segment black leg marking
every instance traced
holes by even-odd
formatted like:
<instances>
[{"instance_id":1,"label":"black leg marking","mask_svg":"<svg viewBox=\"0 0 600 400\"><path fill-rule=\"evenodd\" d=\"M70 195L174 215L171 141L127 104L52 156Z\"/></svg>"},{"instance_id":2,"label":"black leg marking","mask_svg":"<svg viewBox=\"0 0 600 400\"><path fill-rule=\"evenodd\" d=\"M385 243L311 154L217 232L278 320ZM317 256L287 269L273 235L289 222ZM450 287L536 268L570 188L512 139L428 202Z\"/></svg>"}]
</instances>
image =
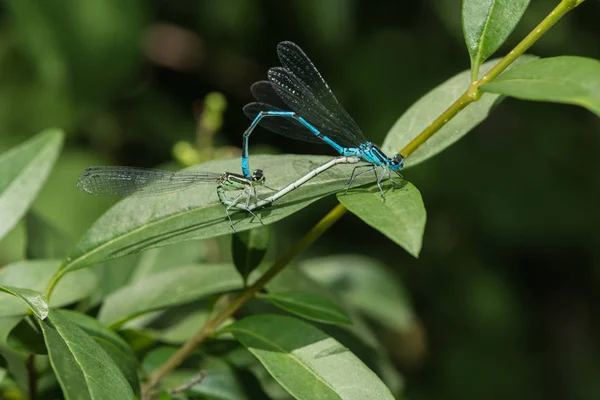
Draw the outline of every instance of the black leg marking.
<instances>
[{"instance_id":1,"label":"black leg marking","mask_svg":"<svg viewBox=\"0 0 600 400\"><path fill-rule=\"evenodd\" d=\"M346 191L343 193L346 194L351 187L355 179L362 175L376 170L377 166L373 164L369 164L371 165L363 165L354 167L351 178L347 184L346 185ZM355 173L358 168L371 168L368 170L355 175ZM376 177L377 179L377 175L375 175Z\"/></svg>"}]
</instances>

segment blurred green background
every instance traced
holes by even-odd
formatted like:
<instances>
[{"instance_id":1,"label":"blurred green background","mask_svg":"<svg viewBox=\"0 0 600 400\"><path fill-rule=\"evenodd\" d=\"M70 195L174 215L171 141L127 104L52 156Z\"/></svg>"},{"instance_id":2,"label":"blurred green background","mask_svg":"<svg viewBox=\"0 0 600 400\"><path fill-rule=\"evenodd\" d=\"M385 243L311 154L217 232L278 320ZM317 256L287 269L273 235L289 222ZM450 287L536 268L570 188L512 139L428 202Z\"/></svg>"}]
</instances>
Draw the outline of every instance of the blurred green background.
<instances>
[{"instance_id":1,"label":"blurred green background","mask_svg":"<svg viewBox=\"0 0 600 400\"><path fill-rule=\"evenodd\" d=\"M294 1L224 0L15 0L0 5L0 151L4 151L47 127L63 127L68 133L66 148L33 209L75 241L113 201L78 193L75 184L79 172L89 165L114 164L150 167L172 161L173 146L180 141L196 142L206 94L216 91L225 95L228 106L214 140L217 147L241 145L241 134L249 123L240 108L251 99L249 85L265 77L268 68L278 64L274 47L281 40L294 40L310 55L341 102L371 140L380 143L397 118L422 95L454 74L469 68L469 57L461 35L459 0L432 0L425 2L357 0L300 0ZM600 285L600 119L575 106L525 102L509 99L501 103L486 121L449 150L404 174L420 189L429 214L421 257L418 261L352 215L347 215L308 251L309 255L364 254L385 263L406 286L420 322L405 332L384 332L382 336L397 368L405 375L407 399L600 399L599 295ZM553 28L530 52L539 56L572 55L600 58L600 1L588 0ZM317 222L336 203L332 196L275 225L278 249L284 249ZM255 152L333 154L329 147L298 142L261 130L252 137ZM505 53L555 6L555 0L534 0L499 55ZM0 265L23 257L24 228L20 225L0 245Z\"/></svg>"}]
</instances>

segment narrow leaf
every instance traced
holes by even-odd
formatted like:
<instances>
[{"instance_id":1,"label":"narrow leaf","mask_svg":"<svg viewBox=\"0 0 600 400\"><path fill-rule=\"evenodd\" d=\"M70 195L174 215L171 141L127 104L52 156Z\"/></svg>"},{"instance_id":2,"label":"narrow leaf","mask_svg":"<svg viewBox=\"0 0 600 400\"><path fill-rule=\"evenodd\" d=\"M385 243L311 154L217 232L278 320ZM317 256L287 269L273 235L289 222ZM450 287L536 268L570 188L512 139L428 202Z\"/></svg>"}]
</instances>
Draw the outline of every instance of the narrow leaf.
<instances>
[{"instance_id":1,"label":"narrow leaf","mask_svg":"<svg viewBox=\"0 0 600 400\"><path fill-rule=\"evenodd\" d=\"M410 142L441 114L466 91L470 83L470 71L463 71L432 90L417 101L398 119L385 138L383 145L383 150L390 153L398 152ZM406 166L411 167L437 154L457 141L470 131L486 118L494 105L501 99L499 95L491 94L484 94L480 100L468 106L446 124L439 131L416 150L406 161ZM528 55L523 55L516 60L515 64L521 64L533 61L538 57ZM482 65L481 70L483 74L488 71L500 60L492 60Z\"/></svg>"},{"instance_id":2,"label":"narrow leaf","mask_svg":"<svg viewBox=\"0 0 600 400\"><path fill-rule=\"evenodd\" d=\"M536 60L527 64L518 66L502 74L492 82L481 86L482 91L506 95L526 100L545 101L572 104L583 107L600 116L600 61L588 58L572 56L562 56Z\"/></svg>"},{"instance_id":3,"label":"narrow leaf","mask_svg":"<svg viewBox=\"0 0 600 400\"><path fill-rule=\"evenodd\" d=\"M169 344L182 344L194 335L204 324L206 320L210 317L210 313L204 309L196 312L191 313L181 320L175 323L170 325L164 329L153 332L160 341Z\"/></svg>"},{"instance_id":4,"label":"narrow leaf","mask_svg":"<svg viewBox=\"0 0 600 400\"><path fill-rule=\"evenodd\" d=\"M518 23L529 4L529 0L463 0L462 15L462 20L463 32L467 46L471 59L472 69L475 75L475 80L480 65L501 46Z\"/></svg>"},{"instance_id":5,"label":"narrow leaf","mask_svg":"<svg viewBox=\"0 0 600 400\"><path fill-rule=\"evenodd\" d=\"M141 363L143 370L146 375L150 375L157 371L177 350L177 347L165 346L160 346L151 350L145 354L143 359Z\"/></svg>"},{"instance_id":6,"label":"narrow leaf","mask_svg":"<svg viewBox=\"0 0 600 400\"><path fill-rule=\"evenodd\" d=\"M4 379L7 375L7 369L8 363L2 355L0 353L0 383L1 385Z\"/></svg>"},{"instance_id":7,"label":"narrow leaf","mask_svg":"<svg viewBox=\"0 0 600 400\"><path fill-rule=\"evenodd\" d=\"M11 331L7 339L7 344L14 350L26 354L47 354L47 350L45 346L44 339L40 328L32 317L28 316L20 321Z\"/></svg>"},{"instance_id":8,"label":"narrow leaf","mask_svg":"<svg viewBox=\"0 0 600 400\"><path fill-rule=\"evenodd\" d=\"M62 258L68 253L71 242L66 235L36 212L29 212L25 218L27 237L27 243L26 254L28 259L51 259Z\"/></svg>"},{"instance_id":9,"label":"narrow leaf","mask_svg":"<svg viewBox=\"0 0 600 400\"><path fill-rule=\"evenodd\" d=\"M8 336L12 330L23 318L21 315L17 317L0 317L0 346L6 344Z\"/></svg>"},{"instance_id":10,"label":"narrow leaf","mask_svg":"<svg viewBox=\"0 0 600 400\"><path fill-rule=\"evenodd\" d=\"M131 277L132 282L151 275L171 269L175 267L197 263L205 259L209 247L205 241L188 241L153 249L140 253L134 273Z\"/></svg>"},{"instance_id":11,"label":"narrow leaf","mask_svg":"<svg viewBox=\"0 0 600 400\"><path fill-rule=\"evenodd\" d=\"M113 361L127 381L129 385L136 395L140 395L141 388L137 368L137 360L131 351L125 353L111 342L99 337L93 337L94 341L100 346Z\"/></svg>"},{"instance_id":12,"label":"narrow leaf","mask_svg":"<svg viewBox=\"0 0 600 400\"><path fill-rule=\"evenodd\" d=\"M0 270L0 286L25 287L38 292L43 292L52 276L59 266L59 260L36 260L34 261L23 261L7 265ZM95 288L97 284L96 276L89 270L82 270L66 276L59 282L49 303L50 307L58 307L73 303L87 297ZM0 316L26 315L27 307L21 300L0 292Z\"/></svg>"},{"instance_id":13,"label":"narrow leaf","mask_svg":"<svg viewBox=\"0 0 600 400\"><path fill-rule=\"evenodd\" d=\"M286 268L274 278L266 285L266 289L271 292L276 292L299 291L313 293L321 297L325 297L334 302L337 306L342 308L346 314L350 316L352 324L343 328L349 331L362 342L373 348L380 346L379 341L375 334L367 325L362 316L349 304L340 296L337 288L331 289L312 278L298 268Z\"/></svg>"},{"instance_id":14,"label":"narrow leaf","mask_svg":"<svg viewBox=\"0 0 600 400\"><path fill-rule=\"evenodd\" d=\"M138 367L138 363L134 353L125 340L116 333L100 323L95 319L87 315L77 312L69 310L60 310L62 316L74 323L96 341L102 348L113 360L125 377L136 394L138 394L140 387L137 371Z\"/></svg>"},{"instance_id":15,"label":"narrow leaf","mask_svg":"<svg viewBox=\"0 0 600 400\"><path fill-rule=\"evenodd\" d=\"M267 226L237 233L232 236L232 253L234 265L246 283L250 274L261 262L267 251L270 237L270 230Z\"/></svg>"},{"instance_id":16,"label":"narrow leaf","mask_svg":"<svg viewBox=\"0 0 600 400\"><path fill-rule=\"evenodd\" d=\"M48 318L41 322L43 332L48 350L50 361L66 399L96 400L113 399L135 399L135 396L129 384L115 363L92 337L67 318L59 311L51 310Z\"/></svg>"},{"instance_id":17,"label":"narrow leaf","mask_svg":"<svg viewBox=\"0 0 600 400\"><path fill-rule=\"evenodd\" d=\"M198 370L177 370L167 376L161 381L162 387L170 389L182 386L189 386L188 390L190 394L201 395L201 399L220 400L248 400L248 389L241 384L239 375L244 371L236 371L226 362L218 358L207 356L204 356ZM201 381L193 385L189 384L198 380L201 370L203 377ZM264 397L259 397L256 399L264 399ZM257 397L250 397L253 399Z\"/></svg>"},{"instance_id":18,"label":"narrow leaf","mask_svg":"<svg viewBox=\"0 0 600 400\"><path fill-rule=\"evenodd\" d=\"M207 238L233 233L223 205L218 200L215 185L199 184L184 190L163 195L124 199L102 216L81 239L61 268L66 271L73 270L113 258L120 257L147 249L190 240ZM327 171L281 199L272 206L256 211L265 224L273 223L294 213L323 197L343 189L352 171L353 165L341 165ZM288 155L261 155L253 158L253 165L264 169L269 187L280 188L302 176L311 169L331 159L332 157ZM235 159L212 161L189 169L215 172L240 171L239 157ZM260 222L244 211L231 211L237 232L261 226ZM262 198L269 190L258 189ZM357 184L368 182L373 177L367 177Z\"/></svg>"},{"instance_id":19,"label":"narrow leaf","mask_svg":"<svg viewBox=\"0 0 600 400\"><path fill-rule=\"evenodd\" d=\"M350 191L346 194L339 194L338 199L347 209L356 215L369 225L376 229L409 252L413 256L417 257L421 249L422 241L426 220L426 212L421 195L417 188L408 181L403 188L393 187L392 182L386 182L381 185L386 192L384 200L377 185L373 185L355 190Z\"/></svg>"},{"instance_id":20,"label":"narrow leaf","mask_svg":"<svg viewBox=\"0 0 600 400\"><path fill-rule=\"evenodd\" d=\"M315 281L334 291L353 307L372 319L393 330L400 331L408 331L414 328L415 320L415 314L406 290L391 271L380 262L372 258L354 254L344 255L310 259L302 262L300 266L302 271Z\"/></svg>"},{"instance_id":21,"label":"narrow leaf","mask_svg":"<svg viewBox=\"0 0 600 400\"><path fill-rule=\"evenodd\" d=\"M19 298L24 301L38 318L42 320L46 318L48 314L49 307L46 299L44 295L36 291L30 289L13 287L11 286L0 286L0 292L8 293Z\"/></svg>"},{"instance_id":22,"label":"narrow leaf","mask_svg":"<svg viewBox=\"0 0 600 400\"><path fill-rule=\"evenodd\" d=\"M61 130L51 129L42 132L26 142L0 155L0 222L0 238L6 235L18 222L28 209L46 180L58 156L62 145L64 134Z\"/></svg>"},{"instance_id":23,"label":"narrow leaf","mask_svg":"<svg viewBox=\"0 0 600 400\"><path fill-rule=\"evenodd\" d=\"M333 301L326 297L318 295L314 293L298 291L287 291L289 292L271 293L259 297L267 300L276 306L289 312L308 319L319 322L344 326L345 325L351 325L352 321L342 308L336 305Z\"/></svg>"},{"instance_id":24,"label":"narrow leaf","mask_svg":"<svg viewBox=\"0 0 600 400\"><path fill-rule=\"evenodd\" d=\"M359 400L372 399L384 400L394 398L387 387L381 382L375 373L370 370L353 354L337 341L311 325L293 318L266 314L244 318L228 328L240 342L254 354L270 373L291 395L300 400L329 399Z\"/></svg>"},{"instance_id":25,"label":"narrow leaf","mask_svg":"<svg viewBox=\"0 0 600 400\"><path fill-rule=\"evenodd\" d=\"M116 328L126 321L145 313L168 307L193 301L206 296L241 288L243 283L234 267L228 264L221 265L197 265L177 268L147 277L122 288L108 296L99 312L98 321Z\"/></svg>"}]
</instances>

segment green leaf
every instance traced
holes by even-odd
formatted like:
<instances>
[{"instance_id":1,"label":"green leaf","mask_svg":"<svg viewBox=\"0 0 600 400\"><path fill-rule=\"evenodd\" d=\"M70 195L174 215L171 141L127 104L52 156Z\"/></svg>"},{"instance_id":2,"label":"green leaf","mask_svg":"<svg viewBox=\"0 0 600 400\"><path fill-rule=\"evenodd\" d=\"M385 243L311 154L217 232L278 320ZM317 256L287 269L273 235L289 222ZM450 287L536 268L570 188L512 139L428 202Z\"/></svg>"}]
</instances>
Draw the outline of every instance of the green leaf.
<instances>
[{"instance_id":1,"label":"green leaf","mask_svg":"<svg viewBox=\"0 0 600 400\"><path fill-rule=\"evenodd\" d=\"M401 150L429 125L466 91L470 84L470 71L466 70L456 75L427 93L416 102L398 119L385 138L382 147L384 151L392 154ZM493 107L501 99L499 95L491 94L484 94L479 101L469 105L445 125L432 137L407 158L405 165L411 167L437 154L457 141L486 118ZM513 65L531 62L538 57L530 55L523 55L517 59ZM482 73L489 71L500 59L496 59L485 63L481 68Z\"/></svg>"},{"instance_id":2,"label":"green leaf","mask_svg":"<svg viewBox=\"0 0 600 400\"><path fill-rule=\"evenodd\" d=\"M163 247L151 249L140 254L134 273L131 277L131 281L135 281L145 277L177 267L200 262L204 259L209 247L205 241L187 241Z\"/></svg>"},{"instance_id":3,"label":"green leaf","mask_svg":"<svg viewBox=\"0 0 600 400\"><path fill-rule=\"evenodd\" d=\"M223 206L217 198L215 185L203 185L199 184L185 190L158 196L139 197L124 199L102 216L81 239L73 251L61 267L64 271L70 271L113 258L120 257L147 249L190 240L207 238L233 233ZM256 211L265 224L273 223L294 213L323 197L343 189L351 174L353 165L340 165L327 171L281 199L272 206ZM331 157L294 155L263 155L252 158L254 165L264 169L270 187L282 188L311 169L331 159ZM240 171L239 157L235 159L212 161L189 169L215 172ZM231 214L237 230L241 231L261 226L259 221L242 210ZM367 182L373 177L367 177L356 185ZM267 189L260 189L260 193L269 193Z\"/></svg>"},{"instance_id":4,"label":"green leaf","mask_svg":"<svg viewBox=\"0 0 600 400\"><path fill-rule=\"evenodd\" d=\"M141 387L138 375L137 366L137 361L134 354L130 351L125 353L111 342L99 337L93 337L93 338L113 361L127 381L137 397L141 391Z\"/></svg>"},{"instance_id":5,"label":"green leaf","mask_svg":"<svg viewBox=\"0 0 600 400\"><path fill-rule=\"evenodd\" d=\"M23 261L7 265L0 270L0 285L4 286L23 287L40 292L44 291L51 277L60 265L58 260L36 260L34 261ZM66 276L59 282L49 303L50 307L59 307L76 302L88 296L97 286L96 276L89 270L82 270ZM0 292L0 316L26 315L27 307L22 301L6 294Z\"/></svg>"},{"instance_id":6,"label":"green leaf","mask_svg":"<svg viewBox=\"0 0 600 400\"><path fill-rule=\"evenodd\" d=\"M152 347L156 343L156 339L149 333L145 331L132 329L124 329L119 331L119 333L128 344L133 351L137 353L148 349Z\"/></svg>"},{"instance_id":7,"label":"green leaf","mask_svg":"<svg viewBox=\"0 0 600 400\"><path fill-rule=\"evenodd\" d=\"M98 343L113 360L125 377L136 394L139 394L140 384L137 372L138 367L138 363L134 353L125 340L117 334L90 316L77 312L69 310L61 310L60 314L71 322L75 324L84 331Z\"/></svg>"},{"instance_id":8,"label":"green leaf","mask_svg":"<svg viewBox=\"0 0 600 400\"><path fill-rule=\"evenodd\" d=\"M414 328L415 320L415 315L406 290L391 271L379 261L371 258L359 255L343 255L326 257L307 260L301 263L301 270L314 280L336 292L349 304L371 318L395 331L409 331Z\"/></svg>"},{"instance_id":9,"label":"green leaf","mask_svg":"<svg viewBox=\"0 0 600 400\"><path fill-rule=\"evenodd\" d=\"M313 279L301 270L297 268L290 267L283 270L266 285L266 289L270 292L276 292L299 291L313 293L319 296L328 298L344 310L345 313L349 315L353 325L343 327L348 330L362 342L369 346L374 348L379 346L378 338L366 323L361 315L342 298L337 292L337 288L333 288L333 290Z\"/></svg>"},{"instance_id":10,"label":"green leaf","mask_svg":"<svg viewBox=\"0 0 600 400\"><path fill-rule=\"evenodd\" d=\"M8 336L12 330L23 318L21 315L17 317L0 317L0 346L6 344Z\"/></svg>"},{"instance_id":11,"label":"green leaf","mask_svg":"<svg viewBox=\"0 0 600 400\"><path fill-rule=\"evenodd\" d=\"M51 129L42 132L31 139L1 155L0 156L0 222L0 238L6 235L16 224L26 212L37 195L47 178L57 158L61 148L64 135L62 131L55 129Z\"/></svg>"},{"instance_id":12,"label":"green leaf","mask_svg":"<svg viewBox=\"0 0 600 400\"><path fill-rule=\"evenodd\" d=\"M206 310L201 310L190 314L181 320L163 330L154 332L155 336L159 338L163 342L170 344L182 344L199 331L211 314ZM228 320L231 322L234 320Z\"/></svg>"},{"instance_id":13,"label":"green leaf","mask_svg":"<svg viewBox=\"0 0 600 400\"><path fill-rule=\"evenodd\" d=\"M344 346L318 329L309 324L293 318L273 315L259 315L245 318L235 323L228 328L240 342L254 354L270 373L291 395L300 400L329 399L361 400L368 399L394 399L388 388L380 381L378 377Z\"/></svg>"},{"instance_id":14,"label":"green leaf","mask_svg":"<svg viewBox=\"0 0 600 400\"><path fill-rule=\"evenodd\" d=\"M382 182L382 187L386 191L385 200L381 195L379 187L375 184L368 187L350 191L346 194L339 194L338 199L347 209L356 215L369 225L376 229L409 252L413 256L417 257L421 249L422 241L426 220L426 212L421 195L417 188L409 182L402 188L395 187L390 181Z\"/></svg>"},{"instance_id":15,"label":"green leaf","mask_svg":"<svg viewBox=\"0 0 600 400\"><path fill-rule=\"evenodd\" d=\"M191 388L192 392L220 400L246 400L247 398L235 372L232 367L225 362L215 357L206 357L200 365L201 369L207 373L202 381Z\"/></svg>"},{"instance_id":16,"label":"green leaf","mask_svg":"<svg viewBox=\"0 0 600 400\"><path fill-rule=\"evenodd\" d=\"M579 105L600 116L600 61L588 58L572 56L561 56L549 58L540 59L527 64L518 66L502 74L492 82L480 87L481 91L500 94L527 100L546 101Z\"/></svg>"},{"instance_id":17,"label":"green leaf","mask_svg":"<svg viewBox=\"0 0 600 400\"><path fill-rule=\"evenodd\" d=\"M47 316L49 307L46 299L44 295L36 291L30 289L20 288L9 286L0 286L0 292L8 293L19 298L24 301L38 318L44 320Z\"/></svg>"},{"instance_id":18,"label":"green leaf","mask_svg":"<svg viewBox=\"0 0 600 400\"><path fill-rule=\"evenodd\" d=\"M13 387L27 388L29 383L29 372L26 363L26 358L23 354L13 350L7 346L0 346L0 355L6 360L7 366L7 371L10 378L15 384Z\"/></svg>"},{"instance_id":19,"label":"green leaf","mask_svg":"<svg viewBox=\"0 0 600 400\"><path fill-rule=\"evenodd\" d=\"M518 23L528 6L530 0L463 0L462 15L462 20L463 32L471 60L472 69L475 80L480 65L501 46Z\"/></svg>"},{"instance_id":20,"label":"green leaf","mask_svg":"<svg viewBox=\"0 0 600 400\"><path fill-rule=\"evenodd\" d=\"M29 212L25 218L27 237L27 246L26 253L28 259L51 259L62 258L68 253L71 242L66 235L36 212Z\"/></svg>"},{"instance_id":21,"label":"green leaf","mask_svg":"<svg viewBox=\"0 0 600 400\"><path fill-rule=\"evenodd\" d=\"M351 325L352 321L342 308L338 306L330 299L313 293L300 291L287 291L289 292L271 293L264 295L260 295L260 297L289 312L314 321L330 324L341 325Z\"/></svg>"},{"instance_id":22,"label":"green leaf","mask_svg":"<svg viewBox=\"0 0 600 400\"><path fill-rule=\"evenodd\" d=\"M146 353L141 363L143 370L146 375L150 375L157 371L177 350L177 347L167 346L159 346Z\"/></svg>"},{"instance_id":23,"label":"green leaf","mask_svg":"<svg viewBox=\"0 0 600 400\"><path fill-rule=\"evenodd\" d=\"M248 398L244 392L244 388L239 381L238 375L229 364L215 357L205 357L200 365L199 370L178 370L163 379L161 383L163 387L172 389L191 382L199 377L199 371L204 371L205 375L202 381L190 387L189 392L195 394L203 395L202 399L221 400L247 400Z\"/></svg>"},{"instance_id":24,"label":"green leaf","mask_svg":"<svg viewBox=\"0 0 600 400\"><path fill-rule=\"evenodd\" d=\"M135 399L135 396L129 384L115 363L96 341L59 311L51 310L48 318L41 323L51 364L60 384L66 399L96 400L113 399Z\"/></svg>"},{"instance_id":25,"label":"green leaf","mask_svg":"<svg viewBox=\"0 0 600 400\"><path fill-rule=\"evenodd\" d=\"M107 297L98 315L98 320L103 323L112 327L117 327L129 320L145 313L192 301L210 295L241 288L243 283L234 267L228 264L220 265L196 265L177 268L147 277L120 289Z\"/></svg>"},{"instance_id":26,"label":"green leaf","mask_svg":"<svg viewBox=\"0 0 600 400\"><path fill-rule=\"evenodd\" d=\"M270 230L267 226L237 233L232 236L232 253L234 265L246 283L250 274L261 262L267 251L270 237Z\"/></svg>"},{"instance_id":27,"label":"green leaf","mask_svg":"<svg viewBox=\"0 0 600 400\"><path fill-rule=\"evenodd\" d=\"M4 379L7 375L7 370L8 364L4 357L1 354L0 357L0 384L2 383Z\"/></svg>"},{"instance_id":28,"label":"green leaf","mask_svg":"<svg viewBox=\"0 0 600 400\"><path fill-rule=\"evenodd\" d=\"M47 354L47 350L45 346L44 339L40 328L32 318L30 315L20 321L11 331L7 339L7 343L12 349L25 354Z\"/></svg>"}]
</instances>

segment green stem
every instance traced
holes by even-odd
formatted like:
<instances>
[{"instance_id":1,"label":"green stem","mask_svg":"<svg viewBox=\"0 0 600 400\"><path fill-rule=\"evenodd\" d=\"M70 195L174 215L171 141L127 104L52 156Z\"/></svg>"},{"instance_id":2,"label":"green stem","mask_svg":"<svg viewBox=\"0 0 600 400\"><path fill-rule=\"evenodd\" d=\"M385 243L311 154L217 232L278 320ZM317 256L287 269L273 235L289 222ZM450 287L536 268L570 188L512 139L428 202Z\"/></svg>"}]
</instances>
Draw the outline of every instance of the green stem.
<instances>
[{"instance_id":1,"label":"green stem","mask_svg":"<svg viewBox=\"0 0 600 400\"><path fill-rule=\"evenodd\" d=\"M151 399L152 391L164 376L175 369L178 366L205 340L214 334L221 324L230 317L248 301L254 297L270 280L283 270L285 266L313 243L336 222L344 215L347 210L340 204L331 211L320 221L298 242L293 247L274 263L272 267L265 272L257 281L247 288L238 296L221 312L206 322L199 332L198 332L191 338L154 373L149 378L142 388L142 399Z\"/></svg>"},{"instance_id":2,"label":"green stem","mask_svg":"<svg viewBox=\"0 0 600 400\"><path fill-rule=\"evenodd\" d=\"M48 301L49 301L52 294L56 286L60 280L65 274L59 269L59 270L54 273L51 278L46 288L45 292L45 296Z\"/></svg>"},{"instance_id":3,"label":"green stem","mask_svg":"<svg viewBox=\"0 0 600 400\"><path fill-rule=\"evenodd\" d=\"M403 149L399 152L406 158L412 153L437 132L451 119L472 102L478 101L482 94L478 87L483 84L488 83L498 76L529 48L549 29L561 18L568 12L585 0L562 0L552 12L537 26L511 51L503 58L486 74L479 80L474 81L462 95L446 110L428 126Z\"/></svg>"},{"instance_id":4,"label":"green stem","mask_svg":"<svg viewBox=\"0 0 600 400\"><path fill-rule=\"evenodd\" d=\"M27 377L29 396L29 400L37 400L37 377L35 365L35 355L30 354L27 359L26 365L27 369Z\"/></svg>"}]
</instances>

